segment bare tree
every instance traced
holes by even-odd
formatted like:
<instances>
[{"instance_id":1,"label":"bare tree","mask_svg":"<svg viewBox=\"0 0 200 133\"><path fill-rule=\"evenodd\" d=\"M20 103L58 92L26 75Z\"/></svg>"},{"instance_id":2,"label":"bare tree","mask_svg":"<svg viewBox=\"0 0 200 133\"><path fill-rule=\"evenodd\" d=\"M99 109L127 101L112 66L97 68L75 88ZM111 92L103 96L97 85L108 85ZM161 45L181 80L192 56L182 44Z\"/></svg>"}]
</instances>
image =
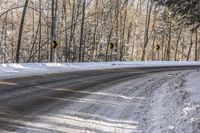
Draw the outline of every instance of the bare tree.
<instances>
[{"instance_id":1,"label":"bare tree","mask_svg":"<svg viewBox=\"0 0 200 133\"><path fill-rule=\"evenodd\" d=\"M146 15L145 29L144 44L142 52L142 59L140 60L144 61L145 59L146 53L146 49L149 39L149 30L151 15L153 3L152 0L148 0L147 8Z\"/></svg>"},{"instance_id":2,"label":"bare tree","mask_svg":"<svg viewBox=\"0 0 200 133\"><path fill-rule=\"evenodd\" d=\"M19 31L18 42L17 46L16 59L16 63L19 63L20 56L20 52L21 44L22 36L24 25L25 17L27 8L29 1L30 0L26 0L24 5L24 9L22 15L20 26Z\"/></svg>"},{"instance_id":3,"label":"bare tree","mask_svg":"<svg viewBox=\"0 0 200 133\"><path fill-rule=\"evenodd\" d=\"M82 50L83 40L84 28L85 14L85 8L86 0L83 0L83 4L82 7L83 5L82 10L82 17L81 28L80 39L79 52L79 62L81 62L82 54Z\"/></svg>"}]
</instances>

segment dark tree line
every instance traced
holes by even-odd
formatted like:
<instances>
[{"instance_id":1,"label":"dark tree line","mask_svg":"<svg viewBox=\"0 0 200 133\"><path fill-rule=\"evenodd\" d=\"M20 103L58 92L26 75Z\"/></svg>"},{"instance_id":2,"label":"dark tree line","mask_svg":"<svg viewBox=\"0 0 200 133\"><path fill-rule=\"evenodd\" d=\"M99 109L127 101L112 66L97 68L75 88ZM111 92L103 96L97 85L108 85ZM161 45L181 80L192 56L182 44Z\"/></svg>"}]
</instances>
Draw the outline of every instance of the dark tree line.
<instances>
[{"instance_id":1,"label":"dark tree line","mask_svg":"<svg viewBox=\"0 0 200 133\"><path fill-rule=\"evenodd\" d=\"M174 17L178 16L177 22L184 25L189 26L191 26L191 36L189 50L187 58L188 61L191 53L193 42L193 34L195 34L195 52L194 50L195 56L195 61L197 61L199 56L199 50L200 50L198 46L198 29L200 26L200 1L198 0L153 0L159 5L168 7Z\"/></svg>"},{"instance_id":2,"label":"dark tree line","mask_svg":"<svg viewBox=\"0 0 200 133\"><path fill-rule=\"evenodd\" d=\"M180 21L185 24L190 25L195 25L195 29L196 28L200 27L200 1L198 0L153 0L155 1L160 5L167 6L172 12L174 16L177 15L181 16L180 17L179 21Z\"/></svg>"}]
</instances>

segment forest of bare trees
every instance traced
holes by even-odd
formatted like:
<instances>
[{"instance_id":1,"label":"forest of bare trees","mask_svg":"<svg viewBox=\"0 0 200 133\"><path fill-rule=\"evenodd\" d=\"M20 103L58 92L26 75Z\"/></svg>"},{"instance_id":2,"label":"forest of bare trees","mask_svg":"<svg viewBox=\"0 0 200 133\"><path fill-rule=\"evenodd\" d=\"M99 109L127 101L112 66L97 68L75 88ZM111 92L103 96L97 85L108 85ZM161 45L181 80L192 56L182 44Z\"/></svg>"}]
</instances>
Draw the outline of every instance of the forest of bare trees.
<instances>
[{"instance_id":1,"label":"forest of bare trees","mask_svg":"<svg viewBox=\"0 0 200 133\"><path fill-rule=\"evenodd\" d=\"M187 61L191 60L198 61L200 58L200 51L199 39L200 32L196 23L188 25L179 21L180 17L179 15L174 15L168 7L164 6L160 6L153 0L0 0L0 63L10 63L21 62L25 63L34 62L55 62L53 61L62 62L111 61L158 61ZM51 47L53 39L58 42L58 48L54 49ZM110 48L110 43L114 44L114 48ZM157 45L160 47L156 49Z\"/></svg>"}]
</instances>

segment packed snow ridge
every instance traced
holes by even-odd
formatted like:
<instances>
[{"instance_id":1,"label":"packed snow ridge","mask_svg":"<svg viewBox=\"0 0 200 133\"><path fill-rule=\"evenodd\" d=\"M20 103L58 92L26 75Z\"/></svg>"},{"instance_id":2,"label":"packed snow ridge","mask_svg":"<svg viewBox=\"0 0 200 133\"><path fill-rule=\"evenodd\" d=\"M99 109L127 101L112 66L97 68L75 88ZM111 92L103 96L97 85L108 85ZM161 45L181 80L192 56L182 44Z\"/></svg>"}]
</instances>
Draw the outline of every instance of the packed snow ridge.
<instances>
[{"instance_id":1,"label":"packed snow ridge","mask_svg":"<svg viewBox=\"0 0 200 133\"><path fill-rule=\"evenodd\" d=\"M153 61L155 62L150 61L146 61L142 62L138 61L133 61L131 62L96 62L76 63L32 63L12 64L0 64L0 79L3 79L17 77L29 76L38 75L48 74L55 73L69 72L74 71L95 70L102 69L121 68L128 67L143 67L162 66L183 66L189 65L187 66L194 65L200 65L200 62L176 62L170 61L172 62L165 61L167 62L159 61Z\"/></svg>"}]
</instances>

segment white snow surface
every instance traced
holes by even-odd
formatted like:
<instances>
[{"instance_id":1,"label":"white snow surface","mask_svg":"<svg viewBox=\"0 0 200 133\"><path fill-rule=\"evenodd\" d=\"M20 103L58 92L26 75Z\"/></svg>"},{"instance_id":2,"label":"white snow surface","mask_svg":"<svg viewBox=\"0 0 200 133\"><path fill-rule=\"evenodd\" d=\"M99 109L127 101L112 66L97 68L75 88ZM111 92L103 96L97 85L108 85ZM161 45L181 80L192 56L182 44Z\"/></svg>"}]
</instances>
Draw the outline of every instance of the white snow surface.
<instances>
[{"instance_id":1,"label":"white snow surface","mask_svg":"<svg viewBox=\"0 0 200 133\"><path fill-rule=\"evenodd\" d=\"M49 74L54 73L58 73L74 71L94 70L101 69L121 68L126 67L143 67L162 66L168 66L195 65L200 65L200 62L177 62L169 61L171 62L165 61L166 62L160 61L146 61L142 62L138 61L131 61L127 62L97 62L77 63L32 63L12 64L0 64L0 79L4 79L16 77L20 77L38 75Z\"/></svg>"},{"instance_id":2,"label":"white snow surface","mask_svg":"<svg viewBox=\"0 0 200 133\"><path fill-rule=\"evenodd\" d=\"M186 72L181 72L174 74L168 74L169 78L171 75L171 78L163 83L153 94L152 98L150 98L148 103L151 103L150 110L148 115L150 120L147 128L147 132L156 133L200 133L200 103L199 99L200 93L199 89L200 73L196 71L190 72L192 71L184 71Z\"/></svg>"},{"instance_id":3,"label":"white snow surface","mask_svg":"<svg viewBox=\"0 0 200 133\"><path fill-rule=\"evenodd\" d=\"M18 131L22 132L31 126L38 127L38 132L42 132L43 126L50 131L54 130L58 132L62 132L85 133L85 132L92 133L100 132L111 133L142 133L140 132L149 133L200 133L200 78L200 72L194 71L174 71L172 72L167 72L151 74L144 77L126 80L126 82L113 84L113 85L106 88L103 88L96 92L84 91L76 91L64 88L57 88L51 85L52 86L40 89L63 90L79 94L80 93L88 94L88 96L76 99L68 97L59 98L53 97L46 97L49 99L55 99L59 101L53 104L58 105L63 101L70 101L73 103L63 108L53 110L45 115L40 115L36 121L29 121L9 120L12 122L17 122L26 126ZM110 62L106 63L62 63L52 64L48 63L38 64L4 64L0 65L0 78L5 78L30 75L46 74L53 73L72 71L93 70L98 69L128 67L160 66L189 65L196 65L196 62ZM63 125L69 125L67 126L61 126Z\"/></svg>"},{"instance_id":4,"label":"white snow surface","mask_svg":"<svg viewBox=\"0 0 200 133\"><path fill-rule=\"evenodd\" d=\"M194 72L190 74L186 77L187 82L186 83L187 87L187 91L190 93L191 97L191 101L195 102L196 103L200 103L200 72Z\"/></svg>"},{"instance_id":5,"label":"white snow surface","mask_svg":"<svg viewBox=\"0 0 200 133\"><path fill-rule=\"evenodd\" d=\"M116 83L111 86L103 88L96 92L84 91L86 90L76 91L64 88L56 88L53 86L49 86L44 88L52 90L62 90L72 92L79 94L89 94L87 96L74 99L69 97L58 98L52 97L46 97L50 99L56 99L59 101L54 105L60 105L60 102L65 101L73 102L68 106L62 107L58 108L58 107L46 114L37 116L36 121L28 121L10 120L10 121L26 125L16 132L22 132L32 126L36 127L38 133L44 127L50 131L59 132L82 133L200 133L200 104L193 104L190 100L190 96L187 91L187 87L185 84L185 78L192 71L174 71L172 72L167 72L151 74L141 77L127 80L122 83Z\"/></svg>"}]
</instances>

